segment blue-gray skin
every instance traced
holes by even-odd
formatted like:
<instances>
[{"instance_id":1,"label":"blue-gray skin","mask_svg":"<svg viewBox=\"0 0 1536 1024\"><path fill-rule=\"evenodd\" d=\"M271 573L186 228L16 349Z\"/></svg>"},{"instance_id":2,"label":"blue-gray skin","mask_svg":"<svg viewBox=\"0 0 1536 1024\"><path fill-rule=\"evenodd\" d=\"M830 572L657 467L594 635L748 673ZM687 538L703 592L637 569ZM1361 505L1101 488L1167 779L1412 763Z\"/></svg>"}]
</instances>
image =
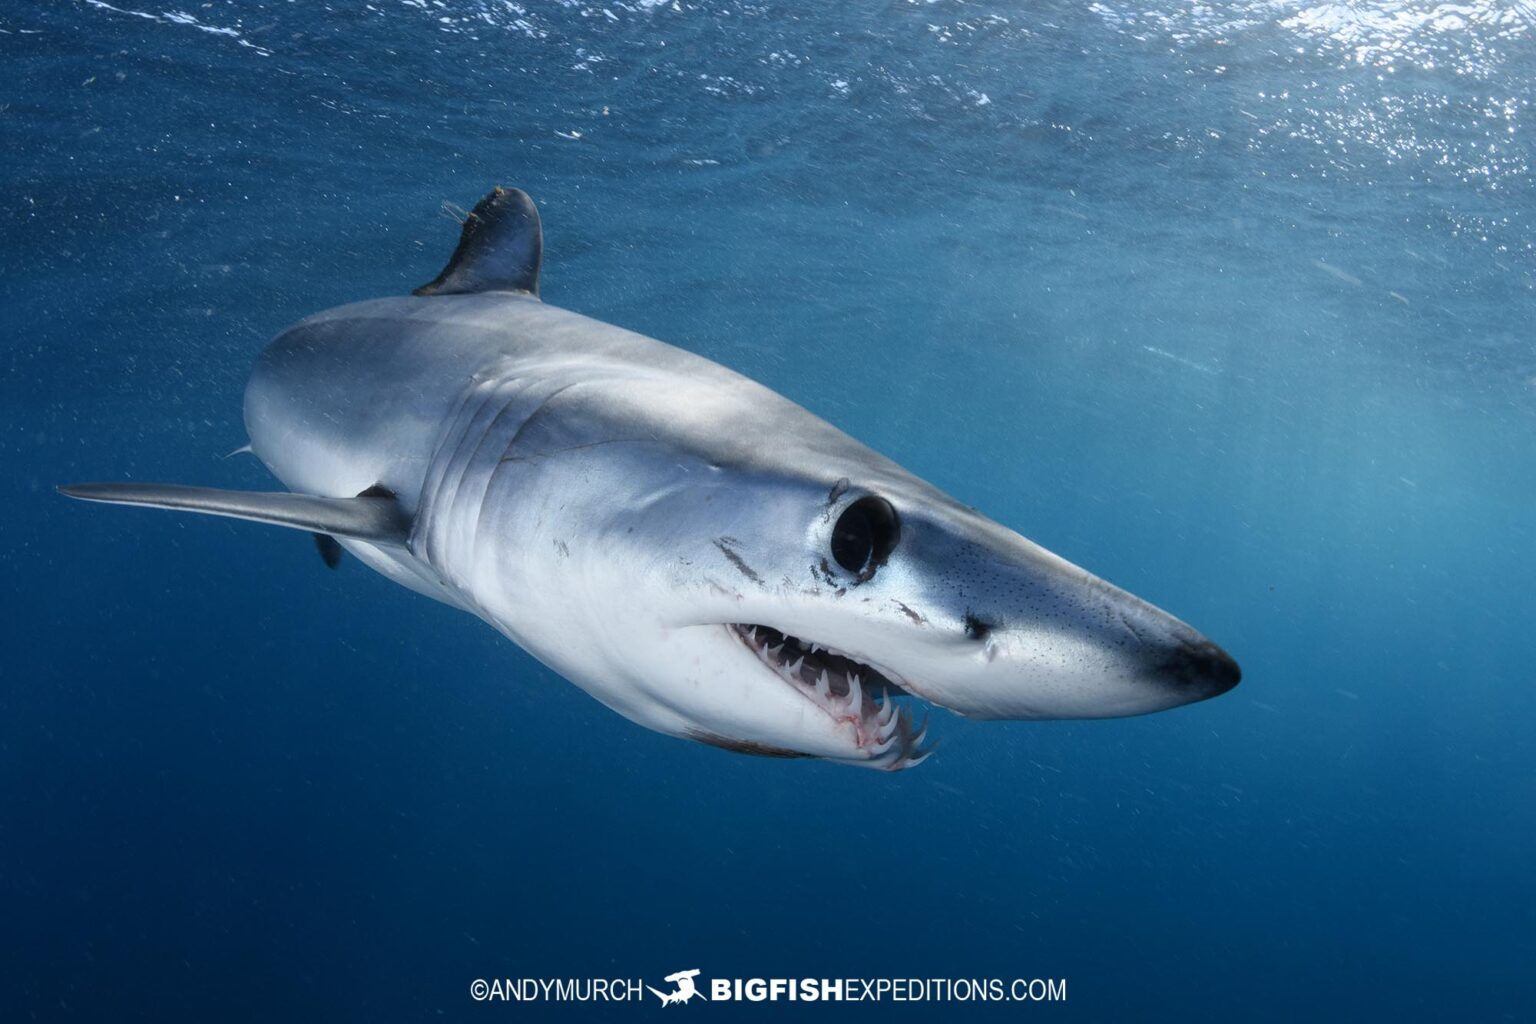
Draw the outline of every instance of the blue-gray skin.
<instances>
[{"instance_id":1,"label":"blue-gray skin","mask_svg":"<svg viewBox=\"0 0 1536 1024\"><path fill-rule=\"evenodd\" d=\"M523 192L498 189L476 206L454 258L438 279L411 296L363 302L317 314L282 333L259 358L246 391L245 416L252 450L293 493L269 495L152 485L81 484L64 491L79 497L237 516L331 535L369 565L406 586L475 613L603 703L651 729L753 754L820 757L894 771L925 759L925 731L912 721L916 697L975 718L1097 718L1148 713L1216 696L1238 683L1239 668L1226 653L1184 623L1052 554L944 494L785 398L714 362L631 332L544 304L536 297L541 240L537 213Z\"/></svg>"}]
</instances>

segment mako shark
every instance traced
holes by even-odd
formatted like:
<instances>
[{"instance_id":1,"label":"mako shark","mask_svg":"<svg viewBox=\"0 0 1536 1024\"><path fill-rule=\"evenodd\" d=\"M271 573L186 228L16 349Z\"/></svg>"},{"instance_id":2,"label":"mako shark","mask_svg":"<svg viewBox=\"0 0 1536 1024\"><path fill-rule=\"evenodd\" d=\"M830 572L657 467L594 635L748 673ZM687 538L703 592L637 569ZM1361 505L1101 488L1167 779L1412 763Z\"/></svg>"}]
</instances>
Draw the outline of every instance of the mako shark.
<instances>
[{"instance_id":1,"label":"mako shark","mask_svg":"<svg viewBox=\"0 0 1536 1024\"><path fill-rule=\"evenodd\" d=\"M1225 693L1241 678L1233 658L1188 625L984 517L777 393L712 361L630 331L545 304L538 298L543 228L526 193L498 187L474 207L446 269L410 295L355 303L315 314L282 332L257 360L243 402L250 449L289 491L262 493L140 483L77 484L60 489L74 498L214 514L314 532L330 565L346 550L395 582L474 614L617 713L656 731L742 752L903 770L927 758L926 725L915 720L922 701L979 719L1102 718L1150 713Z\"/></svg>"}]
</instances>

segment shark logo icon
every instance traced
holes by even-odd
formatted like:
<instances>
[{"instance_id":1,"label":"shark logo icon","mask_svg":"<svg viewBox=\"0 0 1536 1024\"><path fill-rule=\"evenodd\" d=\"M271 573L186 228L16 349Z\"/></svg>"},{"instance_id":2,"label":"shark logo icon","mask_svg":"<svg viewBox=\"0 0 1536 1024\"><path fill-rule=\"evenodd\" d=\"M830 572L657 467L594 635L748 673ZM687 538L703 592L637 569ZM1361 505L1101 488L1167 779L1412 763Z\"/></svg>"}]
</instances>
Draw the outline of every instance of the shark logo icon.
<instances>
[{"instance_id":1,"label":"shark logo icon","mask_svg":"<svg viewBox=\"0 0 1536 1024\"><path fill-rule=\"evenodd\" d=\"M664 980L675 985L674 991L666 993L648 985L646 987L659 998L663 1006L674 1004L685 1004L695 997L705 998L695 985L694 978L700 974L700 968L676 972L667 976Z\"/></svg>"}]
</instances>

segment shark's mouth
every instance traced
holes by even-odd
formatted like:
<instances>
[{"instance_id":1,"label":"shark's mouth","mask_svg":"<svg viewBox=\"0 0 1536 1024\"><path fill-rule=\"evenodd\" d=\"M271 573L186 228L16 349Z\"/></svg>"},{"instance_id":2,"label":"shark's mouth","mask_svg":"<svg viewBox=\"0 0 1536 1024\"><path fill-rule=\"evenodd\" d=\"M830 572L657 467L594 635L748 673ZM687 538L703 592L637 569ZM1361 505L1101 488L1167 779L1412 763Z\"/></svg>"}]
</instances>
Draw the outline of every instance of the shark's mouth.
<instances>
[{"instance_id":1,"label":"shark's mouth","mask_svg":"<svg viewBox=\"0 0 1536 1024\"><path fill-rule=\"evenodd\" d=\"M770 626L731 623L727 628L767 666L840 725L846 726L867 762L891 771L913 767L927 759L933 748L921 749L928 730L926 723L915 726L911 709L897 704L895 697L907 695L904 688L884 673L850 655L824 645L786 635Z\"/></svg>"}]
</instances>

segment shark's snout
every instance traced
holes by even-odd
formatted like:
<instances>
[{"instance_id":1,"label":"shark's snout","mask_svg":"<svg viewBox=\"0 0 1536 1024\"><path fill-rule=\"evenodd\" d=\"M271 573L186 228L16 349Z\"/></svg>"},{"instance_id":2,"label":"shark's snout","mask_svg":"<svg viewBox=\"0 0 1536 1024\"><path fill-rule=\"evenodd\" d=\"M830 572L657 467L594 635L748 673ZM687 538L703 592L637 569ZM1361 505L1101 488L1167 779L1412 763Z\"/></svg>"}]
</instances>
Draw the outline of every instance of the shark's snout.
<instances>
[{"instance_id":1,"label":"shark's snout","mask_svg":"<svg viewBox=\"0 0 1536 1024\"><path fill-rule=\"evenodd\" d=\"M1063 600L1046 620L1020 620L1017 625L998 627L987 637L980 657L941 673L935 667L919 673L908 687L934 702L973 718L1094 718L1139 715L1203 701L1231 690L1242 679L1239 665L1225 650L1185 623L1131 595L1095 581L1068 601Z\"/></svg>"},{"instance_id":2,"label":"shark's snout","mask_svg":"<svg viewBox=\"0 0 1536 1024\"><path fill-rule=\"evenodd\" d=\"M1180 633L1168 647L1151 655L1150 674L1190 702L1211 698L1227 692L1237 685L1241 678L1241 669L1235 660L1221 647L1191 629Z\"/></svg>"},{"instance_id":3,"label":"shark's snout","mask_svg":"<svg viewBox=\"0 0 1536 1024\"><path fill-rule=\"evenodd\" d=\"M916 642L906 646L892 636L883 648L903 652L886 656L907 690L968 717L998 719L1103 718L1145 714L1206 700L1231 690L1242 678L1238 665L1228 653L1182 620L995 524L978 518L927 523L911 531L910 565L926 567L919 575L928 581L925 607L947 604L950 642L922 646L918 630L905 630Z\"/></svg>"}]
</instances>

